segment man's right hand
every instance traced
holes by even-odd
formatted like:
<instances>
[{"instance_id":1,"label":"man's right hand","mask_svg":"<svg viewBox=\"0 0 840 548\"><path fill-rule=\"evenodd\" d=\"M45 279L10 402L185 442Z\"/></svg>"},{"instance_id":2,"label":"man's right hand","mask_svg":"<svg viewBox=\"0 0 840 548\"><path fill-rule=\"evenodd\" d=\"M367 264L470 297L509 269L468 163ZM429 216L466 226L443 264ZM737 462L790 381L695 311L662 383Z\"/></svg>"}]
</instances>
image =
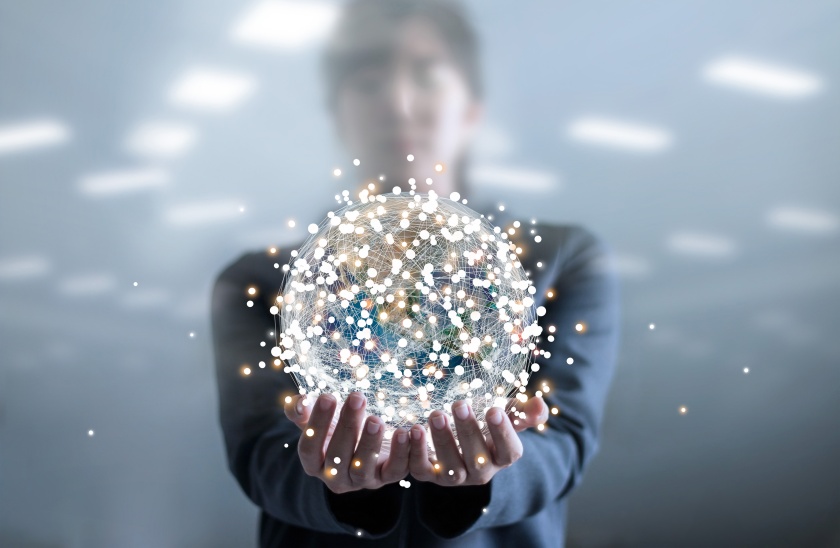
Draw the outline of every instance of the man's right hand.
<instances>
[{"instance_id":1,"label":"man's right hand","mask_svg":"<svg viewBox=\"0 0 840 548\"><path fill-rule=\"evenodd\" d=\"M293 396L285 403L285 415L302 430L298 446L299 456L306 474L321 478L332 492L342 493L364 489L374 489L404 479L409 471L409 447L407 430L400 428L395 431L391 440L390 454L380 454L385 427L381 418L372 415L365 418L366 399L360 392L354 392L349 395L342 408L337 424L332 425L337 403L332 394L322 394L313 402L310 397L309 405L304 405L304 396L299 395Z\"/></svg>"}]
</instances>

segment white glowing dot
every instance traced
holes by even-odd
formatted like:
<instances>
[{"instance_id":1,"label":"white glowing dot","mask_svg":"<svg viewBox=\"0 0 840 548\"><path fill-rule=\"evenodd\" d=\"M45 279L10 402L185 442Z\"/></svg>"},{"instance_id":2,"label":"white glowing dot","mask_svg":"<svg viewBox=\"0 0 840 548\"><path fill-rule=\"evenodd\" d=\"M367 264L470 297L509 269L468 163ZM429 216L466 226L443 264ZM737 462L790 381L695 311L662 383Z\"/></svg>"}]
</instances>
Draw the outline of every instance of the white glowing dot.
<instances>
[{"instance_id":1,"label":"white glowing dot","mask_svg":"<svg viewBox=\"0 0 840 548\"><path fill-rule=\"evenodd\" d=\"M244 367L246 368L243 368L243 374L247 376L248 375L250 375L251 371L252 370L248 367Z\"/></svg>"},{"instance_id":2,"label":"white glowing dot","mask_svg":"<svg viewBox=\"0 0 840 548\"><path fill-rule=\"evenodd\" d=\"M293 228L297 225L296 224L294 220L289 220L288 222L288 226L291 228Z\"/></svg>"},{"instance_id":3,"label":"white glowing dot","mask_svg":"<svg viewBox=\"0 0 840 548\"><path fill-rule=\"evenodd\" d=\"M485 507L486 508L482 508L482 512L485 513L489 512L487 511L489 510Z\"/></svg>"},{"instance_id":4,"label":"white glowing dot","mask_svg":"<svg viewBox=\"0 0 840 548\"><path fill-rule=\"evenodd\" d=\"M537 266L538 268L542 268L543 264L540 260L538 263L537 261Z\"/></svg>"},{"instance_id":5,"label":"white glowing dot","mask_svg":"<svg viewBox=\"0 0 840 548\"><path fill-rule=\"evenodd\" d=\"M409 161L410 162L414 160L414 155L412 154L408 154L407 157L407 161Z\"/></svg>"},{"instance_id":6,"label":"white glowing dot","mask_svg":"<svg viewBox=\"0 0 840 548\"><path fill-rule=\"evenodd\" d=\"M195 337L195 333L194 332L190 332L189 335L190 338L194 338Z\"/></svg>"},{"instance_id":7,"label":"white glowing dot","mask_svg":"<svg viewBox=\"0 0 840 548\"><path fill-rule=\"evenodd\" d=\"M135 282L133 283L134 287L136 287L140 284L137 282Z\"/></svg>"},{"instance_id":8,"label":"white glowing dot","mask_svg":"<svg viewBox=\"0 0 840 548\"><path fill-rule=\"evenodd\" d=\"M575 326L576 331L581 332L584 330L584 325L581 323L577 323Z\"/></svg>"},{"instance_id":9,"label":"white glowing dot","mask_svg":"<svg viewBox=\"0 0 840 548\"><path fill-rule=\"evenodd\" d=\"M686 414L687 412L688 411L686 406L681 406L679 409L680 414Z\"/></svg>"},{"instance_id":10,"label":"white glowing dot","mask_svg":"<svg viewBox=\"0 0 840 548\"><path fill-rule=\"evenodd\" d=\"M256 291L256 288L252 287L249 287L247 291L249 295L255 295Z\"/></svg>"},{"instance_id":11,"label":"white glowing dot","mask_svg":"<svg viewBox=\"0 0 840 548\"><path fill-rule=\"evenodd\" d=\"M314 223L313 223L308 226L308 232L311 234L316 234L318 231L318 225Z\"/></svg>"},{"instance_id":12,"label":"white glowing dot","mask_svg":"<svg viewBox=\"0 0 840 548\"><path fill-rule=\"evenodd\" d=\"M535 236L534 240L536 243L540 243L542 239L540 235L536 235L538 236Z\"/></svg>"},{"instance_id":13,"label":"white glowing dot","mask_svg":"<svg viewBox=\"0 0 840 548\"><path fill-rule=\"evenodd\" d=\"M499 205L499 211L505 211L505 206L503 205Z\"/></svg>"},{"instance_id":14,"label":"white glowing dot","mask_svg":"<svg viewBox=\"0 0 840 548\"><path fill-rule=\"evenodd\" d=\"M305 433L307 437L311 437L314 436L314 431L312 428L308 428L305 432Z\"/></svg>"},{"instance_id":15,"label":"white glowing dot","mask_svg":"<svg viewBox=\"0 0 840 548\"><path fill-rule=\"evenodd\" d=\"M337 168L333 171L334 176L338 177L339 176L341 175L341 170Z\"/></svg>"},{"instance_id":16,"label":"white glowing dot","mask_svg":"<svg viewBox=\"0 0 840 548\"><path fill-rule=\"evenodd\" d=\"M291 403L292 399L292 397L290 396L286 396L284 400L286 404L287 403Z\"/></svg>"},{"instance_id":17,"label":"white glowing dot","mask_svg":"<svg viewBox=\"0 0 840 548\"><path fill-rule=\"evenodd\" d=\"M242 206L241 205L239 209L240 213L244 213L245 212L245 208L246 207Z\"/></svg>"},{"instance_id":18,"label":"white glowing dot","mask_svg":"<svg viewBox=\"0 0 840 548\"><path fill-rule=\"evenodd\" d=\"M248 300L246 303L247 307L252 307L254 306L254 302L252 300Z\"/></svg>"},{"instance_id":19,"label":"white glowing dot","mask_svg":"<svg viewBox=\"0 0 840 548\"><path fill-rule=\"evenodd\" d=\"M357 533L357 536L361 537L363 533L361 530L357 530L356 535Z\"/></svg>"},{"instance_id":20,"label":"white glowing dot","mask_svg":"<svg viewBox=\"0 0 840 548\"><path fill-rule=\"evenodd\" d=\"M556 407L555 407L551 409L551 412L553 415L557 415L559 413L559 409Z\"/></svg>"},{"instance_id":21,"label":"white glowing dot","mask_svg":"<svg viewBox=\"0 0 840 548\"><path fill-rule=\"evenodd\" d=\"M427 185L431 185L433 182L432 178L426 178L425 181Z\"/></svg>"},{"instance_id":22,"label":"white glowing dot","mask_svg":"<svg viewBox=\"0 0 840 548\"><path fill-rule=\"evenodd\" d=\"M336 457L333 459L335 464L340 464L341 460L340 457Z\"/></svg>"},{"instance_id":23,"label":"white glowing dot","mask_svg":"<svg viewBox=\"0 0 840 548\"><path fill-rule=\"evenodd\" d=\"M568 357L566 361L567 364L572 365L574 363L574 359L572 357Z\"/></svg>"},{"instance_id":24,"label":"white glowing dot","mask_svg":"<svg viewBox=\"0 0 840 548\"><path fill-rule=\"evenodd\" d=\"M284 447L287 448L289 447L289 444L288 443L284 443Z\"/></svg>"},{"instance_id":25,"label":"white glowing dot","mask_svg":"<svg viewBox=\"0 0 840 548\"><path fill-rule=\"evenodd\" d=\"M454 470L450 469L448 472L449 475L452 476L454 475Z\"/></svg>"},{"instance_id":26,"label":"white glowing dot","mask_svg":"<svg viewBox=\"0 0 840 548\"><path fill-rule=\"evenodd\" d=\"M355 159L354 158L353 163L355 166L359 166L360 165L360 161L359 159Z\"/></svg>"},{"instance_id":27,"label":"white glowing dot","mask_svg":"<svg viewBox=\"0 0 840 548\"><path fill-rule=\"evenodd\" d=\"M749 373L749 368L747 367L746 366L743 370L744 373L747 374Z\"/></svg>"},{"instance_id":28,"label":"white glowing dot","mask_svg":"<svg viewBox=\"0 0 840 548\"><path fill-rule=\"evenodd\" d=\"M93 437L95 434L94 430L90 429L92 430L88 430L88 435L89 437Z\"/></svg>"},{"instance_id":29,"label":"white glowing dot","mask_svg":"<svg viewBox=\"0 0 840 548\"><path fill-rule=\"evenodd\" d=\"M655 324L651 323L650 325L649 323L649 328L650 330L654 330L655 328Z\"/></svg>"}]
</instances>

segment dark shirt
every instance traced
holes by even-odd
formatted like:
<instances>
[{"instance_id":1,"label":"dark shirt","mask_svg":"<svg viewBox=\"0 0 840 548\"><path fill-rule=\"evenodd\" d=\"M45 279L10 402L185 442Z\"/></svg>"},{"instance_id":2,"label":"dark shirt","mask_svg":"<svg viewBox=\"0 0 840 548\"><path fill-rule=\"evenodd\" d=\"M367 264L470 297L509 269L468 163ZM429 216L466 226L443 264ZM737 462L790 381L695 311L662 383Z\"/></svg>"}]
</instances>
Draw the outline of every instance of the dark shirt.
<instances>
[{"instance_id":1,"label":"dark shirt","mask_svg":"<svg viewBox=\"0 0 840 548\"><path fill-rule=\"evenodd\" d=\"M213 290L212 321L221 422L230 470L247 496L261 509L259 544L264 547L333 546L402 547L562 547L565 541L567 496L583 479L583 474L598 449L601 421L615 364L619 333L618 285L603 241L579 226L525 223L513 239L523 247L521 261L536 286L535 303L548 309L540 324L544 329L540 346L552 355L537 360L541 367L529 380L527 393L532 394L546 381L551 390L543 396L550 409L559 410L550 414L544 430L530 429L519 433L524 451L519 461L497 473L487 485L443 487L408 477L410 488L394 483L378 489L335 494L318 478L305 474L296 451L301 430L284 416L283 397L298 393L292 377L275 364L269 350L274 346L274 317L268 311L283 282L282 265L289 263L291 249L245 254L220 273ZM547 342L548 326L555 326L554 342ZM536 244L529 232L534 227L543 240ZM259 291L253 298L247 294L249 286ZM245 365L252 373L243 375Z\"/></svg>"}]
</instances>

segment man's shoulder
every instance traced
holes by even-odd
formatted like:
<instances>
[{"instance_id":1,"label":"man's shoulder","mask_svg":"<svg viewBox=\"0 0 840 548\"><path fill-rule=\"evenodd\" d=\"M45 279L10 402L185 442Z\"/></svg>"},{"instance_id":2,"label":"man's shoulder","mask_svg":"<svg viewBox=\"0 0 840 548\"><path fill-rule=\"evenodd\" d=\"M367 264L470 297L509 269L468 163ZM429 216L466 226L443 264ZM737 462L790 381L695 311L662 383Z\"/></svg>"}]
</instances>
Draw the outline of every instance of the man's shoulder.
<instances>
[{"instance_id":1,"label":"man's shoulder","mask_svg":"<svg viewBox=\"0 0 840 548\"><path fill-rule=\"evenodd\" d=\"M603 237L591 229L583 225L575 223L538 223L532 226L535 233L532 237L539 247L550 250L566 259L581 255L609 255L609 247Z\"/></svg>"},{"instance_id":2,"label":"man's shoulder","mask_svg":"<svg viewBox=\"0 0 840 548\"><path fill-rule=\"evenodd\" d=\"M273 248L266 250L249 250L242 253L222 267L216 277L216 283L240 282L257 284L268 280L281 279L284 273L282 269L283 265L288 264L290 257L290 250Z\"/></svg>"}]
</instances>

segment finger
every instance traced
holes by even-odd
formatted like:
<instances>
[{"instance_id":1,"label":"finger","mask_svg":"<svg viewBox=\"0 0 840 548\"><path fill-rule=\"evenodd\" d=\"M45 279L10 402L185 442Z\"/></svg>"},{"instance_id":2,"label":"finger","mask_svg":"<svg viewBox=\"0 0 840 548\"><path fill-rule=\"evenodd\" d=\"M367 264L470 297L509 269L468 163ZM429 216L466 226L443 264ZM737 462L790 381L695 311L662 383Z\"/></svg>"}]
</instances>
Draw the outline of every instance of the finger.
<instances>
[{"instance_id":1,"label":"finger","mask_svg":"<svg viewBox=\"0 0 840 548\"><path fill-rule=\"evenodd\" d=\"M355 452L349 465L349 477L354 486L365 488L375 488L379 482L377 461L385 430L382 419L374 416L368 416L363 426L361 437Z\"/></svg>"},{"instance_id":2,"label":"finger","mask_svg":"<svg viewBox=\"0 0 840 548\"><path fill-rule=\"evenodd\" d=\"M547 404L541 396L530 398L525 405L526 420L524 421L529 425L526 427L535 427L546 422L549 416L549 409Z\"/></svg>"},{"instance_id":3,"label":"finger","mask_svg":"<svg viewBox=\"0 0 840 548\"><path fill-rule=\"evenodd\" d=\"M308 422L311 411L311 406L305 397L301 395L296 395L294 396L288 396L285 398L284 409L287 418L297 425L301 430L305 429Z\"/></svg>"},{"instance_id":4,"label":"finger","mask_svg":"<svg viewBox=\"0 0 840 548\"><path fill-rule=\"evenodd\" d=\"M517 410L511 412L510 418L516 432L520 432L543 423L548 419L548 407L545 403L542 397L532 397L523 404L517 400Z\"/></svg>"},{"instance_id":5,"label":"finger","mask_svg":"<svg viewBox=\"0 0 840 548\"><path fill-rule=\"evenodd\" d=\"M493 460L497 466L505 467L509 466L521 458L523 451L521 441L509 418L502 410L497 407L491 407L486 414L486 418L494 445Z\"/></svg>"},{"instance_id":6,"label":"finger","mask_svg":"<svg viewBox=\"0 0 840 548\"><path fill-rule=\"evenodd\" d=\"M484 436L470 405L464 400L459 400L453 404L452 409L460 446L469 479L480 484L486 483L493 475L488 475L489 467L492 463L492 457L485 441Z\"/></svg>"},{"instance_id":7,"label":"finger","mask_svg":"<svg viewBox=\"0 0 840 548\"><path fill-rule=\"evenodd\" d=\"M328 479L338 479L340 483L345 482L348 486L352 484L348 474L352 457L355 452L365 414L364 410L367 399L359 392L353 392L347 398L341 410L338 422L327 447L326 454L325 470Z\"/></svg>"},{"instance_id":8,"label":"finger","mask_svg":"<svg viewBox=\"0 0 840 548\"><path fill-rule=\"evenodd\" d=\"M394 433L391 440L391 446L390 453L386 461L381 465L380 472L380 480L385 484L396 482L405 478L409 472L409 432L402 428L398 428Z\"/></svg>"},{"instance_id":9,"label":"finger","mask_svg":"<svg viewBox=\"0 0 840 548\"><path fill-rule=\"evenodd\" d=\"M307 474L314 476L319 476L323 468L324 460L324 446L330 432L332 420L336 405L335 397L330 394L321 394L312 408L309 420L298 444L298 451L303 467Z\"/></svg>"},{"instance_id":10,"label":"finger","mask_svg":"<svg viewBox=\"0 0 840 548\"><path fill-rule=\"evenodd\" d=\"M441 485L457 485L463 483L467 477L467 472L457 445L446 414L436 409L430 416L431 434L437 459L441 467L438 474Z\"/></svg>"},{"instance_id":11,"label":"finger","mask_svg":"<svg viewBox=\"0 0 840 548\"><path fill-rule=\"evenodd\" d=\"M435 471L429 459L426 437L426 432L422 425L414 424L409 431L410 439L409 470L411 475L419 481L433 481L436 477Z\"/></svg>"}]
</instances>

